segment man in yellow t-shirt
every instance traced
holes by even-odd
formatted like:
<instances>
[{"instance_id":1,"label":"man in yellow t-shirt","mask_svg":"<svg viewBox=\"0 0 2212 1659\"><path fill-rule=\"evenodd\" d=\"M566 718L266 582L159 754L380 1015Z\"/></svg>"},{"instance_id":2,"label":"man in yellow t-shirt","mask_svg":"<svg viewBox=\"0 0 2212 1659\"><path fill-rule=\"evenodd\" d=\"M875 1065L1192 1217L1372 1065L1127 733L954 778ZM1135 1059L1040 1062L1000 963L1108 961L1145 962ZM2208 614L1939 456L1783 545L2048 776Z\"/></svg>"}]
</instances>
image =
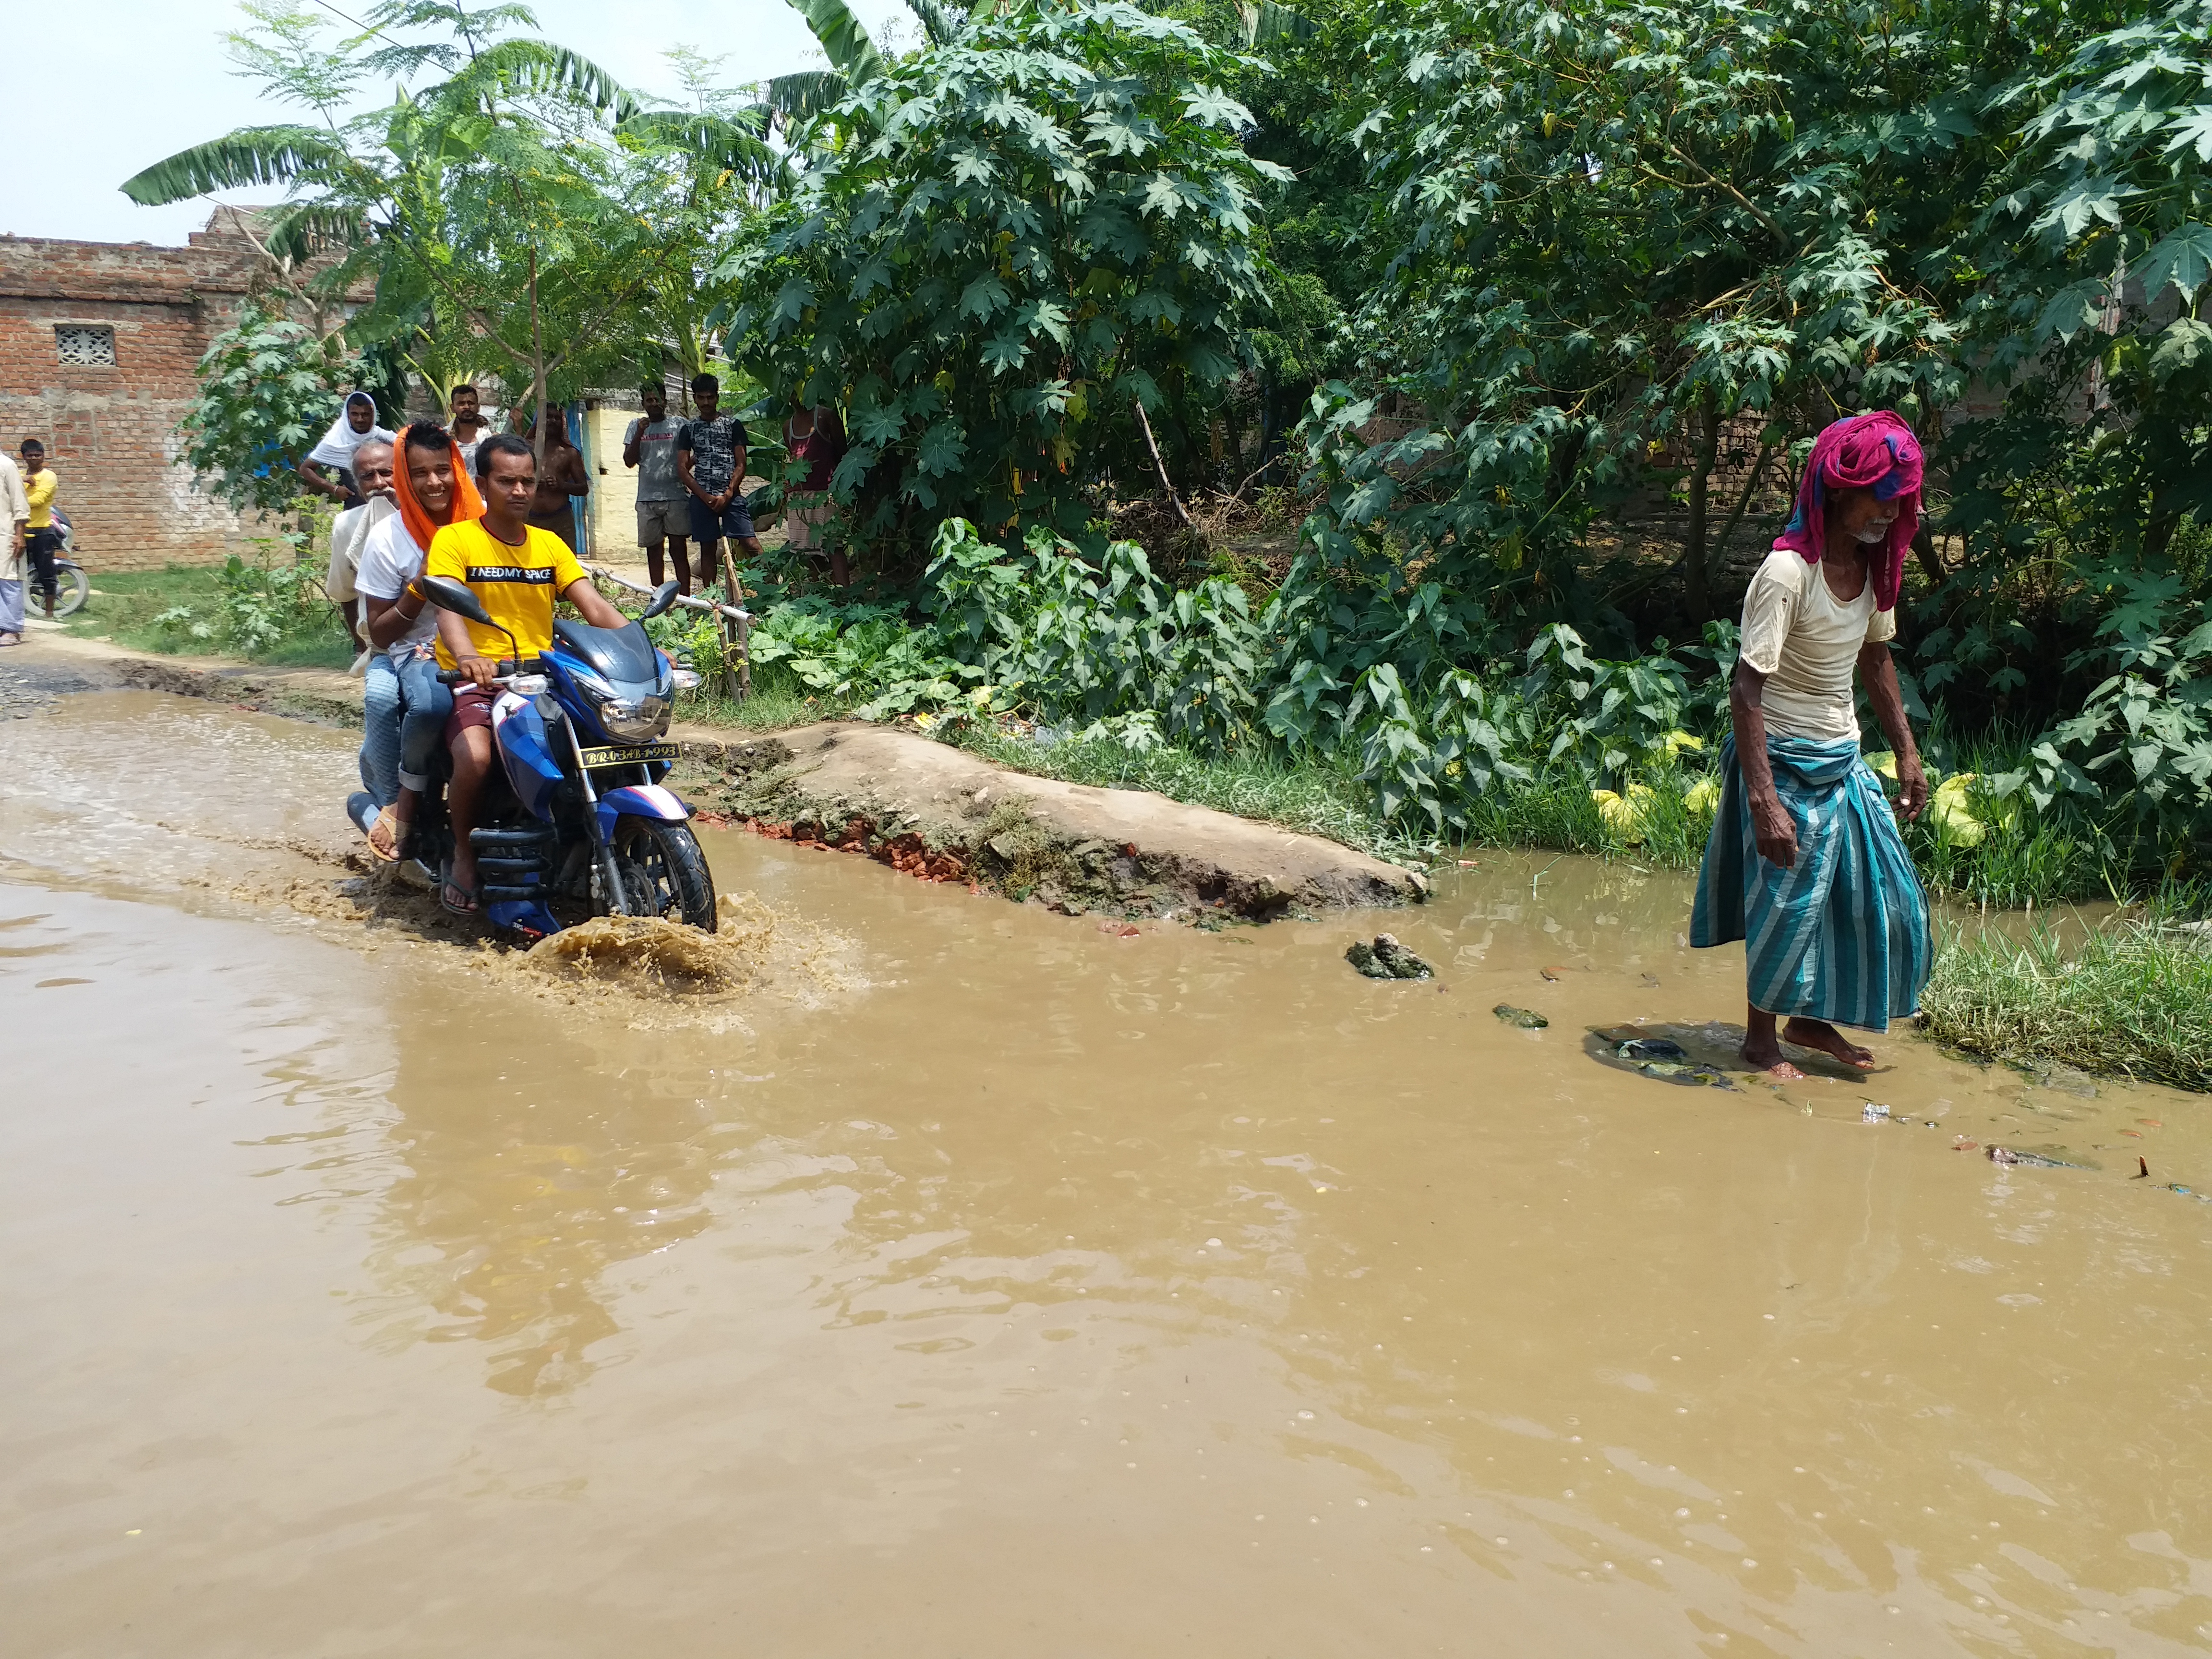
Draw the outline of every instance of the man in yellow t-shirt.
<instances>
[{"instance_id":1,"label":"man in yellow t-shirt","mask_svg":"<svg viewBox=\"0 0 2212 1659\"><path fill-rule=\"evenodd\" d=\"M628 620L598 592L568 545L556 536L527 524L537 484L535 457L528 443L510 434L484 438L477 455L477 475L486 507L483 519L447 525L436 532L428 550L423 574L449 578L469 586L498 626L487 628L441 610L434 651L441 666L466 673L468 682L457 687L445 734L454 767L447 799L455 842L453 862L441 887L441 902L448 911L467 915L480 908L477 860L470 839L493 757L490 727L499 660L514 653L527 659L550 647L556 599L568 599L594 628L621 629Z\"/></svg>"},{"instance_id":2,"label":"man in yellow t-shirt","mask_svg":"<svg viewBox=\"0 0 2212 1659\"><path fill-rule=\"evenodd\" d=\"M26 528L26 550L30 558L33 592L41 596L46 617L52 619L58 592L55 560L61 549L61 534L52 523L52 508L58 489L58 476L45 465L46 451L41 441L27 438L21 446L24 489L29 508Z\"/></svg>"}]
</instances>

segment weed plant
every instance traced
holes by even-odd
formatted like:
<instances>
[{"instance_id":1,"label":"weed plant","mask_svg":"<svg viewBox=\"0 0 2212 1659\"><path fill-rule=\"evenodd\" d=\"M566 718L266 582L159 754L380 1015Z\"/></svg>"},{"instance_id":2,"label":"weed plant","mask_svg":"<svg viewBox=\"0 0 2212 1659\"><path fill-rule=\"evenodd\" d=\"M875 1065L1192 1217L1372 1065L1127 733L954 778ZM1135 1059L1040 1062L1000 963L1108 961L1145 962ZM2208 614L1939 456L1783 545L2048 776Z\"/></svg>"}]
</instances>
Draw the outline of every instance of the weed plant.
<instances>
[{"instance_id":1,"label":"weed plant","mask_svg":"<svg viewBox=\"0 0 2212 1659\"><path fill-rule=\"evenodd\" d=\"M2154 917L2116 920L2070 945L2056 929L2040 924L2023 940L1986 932L1970 940L1956 929L1949 931L1923 1001L1926 1031L1939 1041L1986 1058L2024 1062L2056 1061L2093 1073L2122 1075L2199 1091L2212 1091L2212 937L2189 924Z\"/></svg>"}]
</instances>

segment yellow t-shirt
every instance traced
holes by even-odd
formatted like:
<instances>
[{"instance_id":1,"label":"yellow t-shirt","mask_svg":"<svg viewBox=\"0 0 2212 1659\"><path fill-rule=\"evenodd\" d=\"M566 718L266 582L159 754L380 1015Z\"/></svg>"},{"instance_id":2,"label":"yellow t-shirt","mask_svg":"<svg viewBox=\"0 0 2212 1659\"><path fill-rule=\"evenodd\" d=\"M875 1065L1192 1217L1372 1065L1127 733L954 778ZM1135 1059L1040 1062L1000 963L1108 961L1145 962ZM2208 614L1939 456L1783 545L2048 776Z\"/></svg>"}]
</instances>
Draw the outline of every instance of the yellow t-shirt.
<instances>
[{"instance_id":1,"label":"yellow t-shirt","mask_svg":"<svg viewBox=\"0 0 2212 1659\"><path fill-rule=\"evenodd\" d=\"M524 546L515 547L495 539L478 520L445 526L435 532L426 557L424 575L447 577L464 582L476 593L490 616L515 637L514 647L499 629L465 623L478 653L496 662L517 647L525 657L538 654L550 647L556 600L571 584L586 579L586 574L569 547L551 532L527 527ZM458 666L441 635L435 647L438 662L447 670Z\"/></svg>"},{"instance_id":2,"label":"yellow t-shirt","mask_svg":"<svg viewBox=\"0 0 2212 1659\"><path fill-rule=\"evenodd\" d=\"M58 488L58 477L51 466L45 466L36 474L24 478L25 490L30 510L27 527L33 531L52 528L52 508Z\"/></svg>"}]
</instances>

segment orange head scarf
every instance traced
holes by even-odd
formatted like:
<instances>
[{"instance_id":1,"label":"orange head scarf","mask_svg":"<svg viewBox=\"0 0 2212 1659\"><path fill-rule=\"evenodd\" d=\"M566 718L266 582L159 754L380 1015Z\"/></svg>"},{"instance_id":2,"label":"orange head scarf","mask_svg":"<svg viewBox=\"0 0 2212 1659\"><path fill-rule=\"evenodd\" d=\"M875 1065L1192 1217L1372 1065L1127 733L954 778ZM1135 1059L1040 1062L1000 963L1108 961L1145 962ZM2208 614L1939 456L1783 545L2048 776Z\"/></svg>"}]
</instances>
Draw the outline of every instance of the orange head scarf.
<instances>
[{"instance_id":1,"label":"orange head scarf","mask_svg":"<svg viewBox=\"0 0 2212 1659\"><path fill-rule=\"evenodd\" d=\"M483 517L485 505L472 479L469 477L459 448L444 428L434 422L421 421L403 429L398 444L398 464L394 470L394 485L400 513L406 530L419 549L426 552L436 531L447 524L465 522ZM443 521L435 519L414 494L405 459L409 438L420 432L443 441L450 450L455 487L447 517Z\"/></svg>"}]
</instances>

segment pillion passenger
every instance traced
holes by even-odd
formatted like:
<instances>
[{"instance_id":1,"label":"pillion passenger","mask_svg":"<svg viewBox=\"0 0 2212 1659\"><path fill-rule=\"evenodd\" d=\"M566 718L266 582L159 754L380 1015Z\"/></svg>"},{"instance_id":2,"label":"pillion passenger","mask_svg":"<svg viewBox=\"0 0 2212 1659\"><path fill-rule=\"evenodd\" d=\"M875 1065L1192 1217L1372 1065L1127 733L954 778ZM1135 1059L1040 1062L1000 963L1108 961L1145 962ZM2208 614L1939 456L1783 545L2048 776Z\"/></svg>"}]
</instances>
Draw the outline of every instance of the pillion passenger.
<instances>
[{"instance_id":1,"label":"pillion passenger","mask_svg":"<svg viewBox=\"0 0 2212 1659\"><path fill-rule=\"evenodd\" d=\"M373 438L356 448L352 470L363 504L341 511L331 522L330 556L325 580L325 593L337 606L357 652L374 654L364 635L357 585L358 567L369 535L379 523L398 511L392 491L394 451L392 444ZM363 786L374 792L364 757ZM355 665L356 672L368 672L366 655Z\"/></svg>"},{"instance_id":2,"label":"pillion passenger","mask_svg":"<svg viewBox=\"0 0 2212 1659\"><path fill-rule=\"evenodd\" d=\"M356 580L374 657L367 679L362 769L367 787L381 811L369 834L370 851L388 863L404 856L430 763L453 707L452 692L439 682L433 649L436 619L413 584L422 571L428 548L443 526L481 517L485 505L459 462L459 447L434 422L419 422L406 428L401 440L404 462L394 477L398 513L371 532Z\"/></svg>"},{"instance_id":3,"label":"pillion passenger","mask_svg":"<svg viewBox=\"0 0 2212 1659\"><path fill-rule=\"evenodd\" d=\"M482 518L440 529L431 541L423 574L465 583L496 625L487 628L442 610L436 617L436 655L441 666L464 673L445 730L454 767L447 799L455 843L453 864L441 880L441 903L454 915L472 915L480 907L480 884L471 837L493 757L490 728L499 661L513 653L520 660L535 657L550 647L556 601L565 599L594 627L619 629L627 621L593 586L571 550L559 537L528 523L538 483L532 446L517 436L503 434L483 441L477 469L485 507Z\"/></svg>"}]
</instances>

